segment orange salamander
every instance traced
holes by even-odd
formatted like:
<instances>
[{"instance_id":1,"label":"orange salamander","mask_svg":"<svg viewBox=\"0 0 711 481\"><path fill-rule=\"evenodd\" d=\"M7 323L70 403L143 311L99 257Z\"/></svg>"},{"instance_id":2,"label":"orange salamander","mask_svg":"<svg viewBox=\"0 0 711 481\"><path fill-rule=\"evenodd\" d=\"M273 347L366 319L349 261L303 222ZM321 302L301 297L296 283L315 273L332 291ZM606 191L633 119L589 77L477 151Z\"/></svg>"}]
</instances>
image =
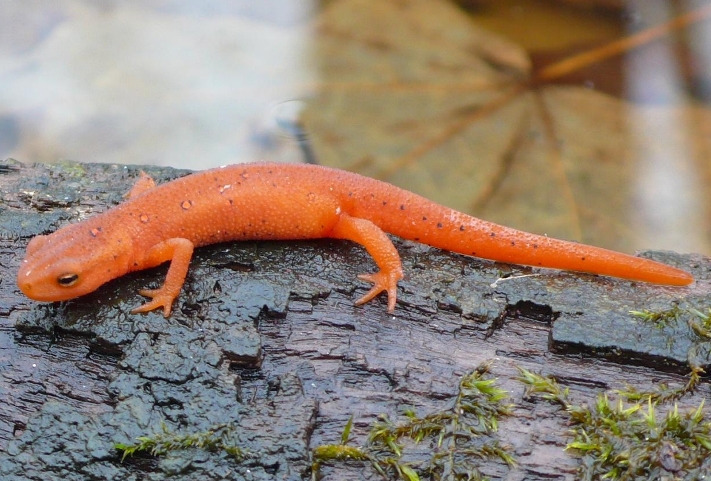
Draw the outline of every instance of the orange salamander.
<instances>
[{"instance_id":1,"label":"orange salamander","mask_svg":"<svg viewBox=\"0 0 711 481\"><path fill-rule=\"evenodd\" d=\"M49 235L37 235L29 243L17 277L18 286L29 298L40 301L62 301L90 293L106 282L130 272L149 268L171 261L164 285L159 288L139 292L152 300L130 311L135 314L161 308L167 318L184 282L194 248L224 241L331 238L351 240L365 247L379 268L378 272L358 276L374 285L356 304L368 302L382 291L387 291L389 313L395 309L398 282L403 276L400 256L386 233L457 253L509 263L585 272L666 285L683 286L695 281L689 273L658 262L599 248L528 233L481 220L440 205L390 184L341 170L311 165L258 163L233 165L200 172L157 186L150 177L143 173L125 202L103 213L64 227Z\"/></svg>"}]
</instances>

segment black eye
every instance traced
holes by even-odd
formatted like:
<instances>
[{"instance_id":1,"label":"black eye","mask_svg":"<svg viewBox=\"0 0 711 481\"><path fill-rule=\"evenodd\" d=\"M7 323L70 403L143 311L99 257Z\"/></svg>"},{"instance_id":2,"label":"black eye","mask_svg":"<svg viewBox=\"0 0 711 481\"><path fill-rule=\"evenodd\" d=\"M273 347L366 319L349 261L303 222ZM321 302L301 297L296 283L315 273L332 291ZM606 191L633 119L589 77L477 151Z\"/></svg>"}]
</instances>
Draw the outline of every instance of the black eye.
<instances>
[{"instance_id":1,"label":"black eye","mask_svg":"<svg viewBox=\"0 0 711 481\"><path fill-rule=\"evenodd\" d=\"M58 276L57 281L61 286L65 287L69 287L73 286L77 282L79 278L78 274L72 273L66 273Z\"/></svg>"}]
</instances>

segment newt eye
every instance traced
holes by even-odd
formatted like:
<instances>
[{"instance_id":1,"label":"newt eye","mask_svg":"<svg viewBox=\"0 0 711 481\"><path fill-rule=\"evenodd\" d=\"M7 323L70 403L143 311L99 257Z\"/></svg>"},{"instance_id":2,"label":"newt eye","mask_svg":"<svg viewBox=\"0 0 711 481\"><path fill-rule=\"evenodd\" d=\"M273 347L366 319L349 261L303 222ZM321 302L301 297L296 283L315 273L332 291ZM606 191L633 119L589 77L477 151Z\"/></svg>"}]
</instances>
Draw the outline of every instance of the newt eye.
<instances>
[{"instance_id":1,"label":"newt eye","mask_svg":"<svg viewBox=\"0 0 711 481\"><path fill-rule=\"evenodd\" d=\"M66 273L58 276L57 281L61 286L66 287L70 287L76 284L79 278L79 275L75 273Z\"/></svg>"}]
</instances>

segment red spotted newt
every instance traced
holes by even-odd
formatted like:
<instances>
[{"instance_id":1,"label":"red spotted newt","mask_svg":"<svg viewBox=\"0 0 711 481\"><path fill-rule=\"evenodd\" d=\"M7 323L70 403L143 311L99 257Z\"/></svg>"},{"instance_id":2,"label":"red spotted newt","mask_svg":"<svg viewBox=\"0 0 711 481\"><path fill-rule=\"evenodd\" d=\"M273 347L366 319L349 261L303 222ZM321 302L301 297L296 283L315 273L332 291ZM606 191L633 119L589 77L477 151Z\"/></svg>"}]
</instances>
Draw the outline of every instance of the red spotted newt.
<instances>
[{"instance_id":1,"label":"red spotted newt","mask_svg":"<svg viewBox=\"0 0 711 481\"><path fill-rule=\"evenodd\" d=\"M383 291L387 292L389 313L395 309L398 281L404 277L399 254L386 233L457 253L509 263L577 271L679 287L695 281L689 273L658 262L608 250L519 231L469 216L387 183L348 172L319 166L259 163L235 165L200 172L157 186L150 177L143 173L125 202L103 213L64 227L49 235L37 235L29 243L17 277L18 286L29 298L40 301L62 301L90 293L106 282L130 272L149 268L171 261L164 284L160 288L139 291L151 300L130 312L139 313L161 308L167 318L183 285L195 247L235 240L259 240L333 238L353 241L365 247L379 268L378 272L358 276L374 286L355 303L364 304Z\"/></svg>"}]
</instances>

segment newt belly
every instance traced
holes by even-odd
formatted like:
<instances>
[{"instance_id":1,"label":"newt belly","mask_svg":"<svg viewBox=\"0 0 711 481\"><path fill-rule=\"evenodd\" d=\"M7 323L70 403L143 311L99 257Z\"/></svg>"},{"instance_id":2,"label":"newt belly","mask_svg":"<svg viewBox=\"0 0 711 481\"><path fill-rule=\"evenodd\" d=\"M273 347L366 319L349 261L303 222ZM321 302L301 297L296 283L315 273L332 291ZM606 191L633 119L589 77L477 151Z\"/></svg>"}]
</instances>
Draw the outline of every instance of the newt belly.
<instances>
[{"instance_id":1,"label":"newt belly","mask_svg":"<svg viewBox=\"0 0 711 481\"><path fill-rule=\"evenodd\" d=\"M62 301L90 293L106 282L130 272L148 268L171 261L165 283L158 289L139 291L150 300L131 312L144 312L159 308L168 316L184 282L194 248L213 243L237 240L334 238L351 240L365 247L379 268L378 272L358 276L374 285L356 304L366 303L384 290L388 296L388 311L393 312L396 303L397 283L403 276L399 254L385 232L452 252L504 262L584 272L673 286L685 286L695 280L688 272L658 262L600 248L523 232L469 216L387 183L345 171L310 165L260 163L235 165L199 172L158 186L144 173L130 193L127 201L103 213L31 240L17 276L18 286L29 298L40 301Z\"/></svg>"}]
</instances>

